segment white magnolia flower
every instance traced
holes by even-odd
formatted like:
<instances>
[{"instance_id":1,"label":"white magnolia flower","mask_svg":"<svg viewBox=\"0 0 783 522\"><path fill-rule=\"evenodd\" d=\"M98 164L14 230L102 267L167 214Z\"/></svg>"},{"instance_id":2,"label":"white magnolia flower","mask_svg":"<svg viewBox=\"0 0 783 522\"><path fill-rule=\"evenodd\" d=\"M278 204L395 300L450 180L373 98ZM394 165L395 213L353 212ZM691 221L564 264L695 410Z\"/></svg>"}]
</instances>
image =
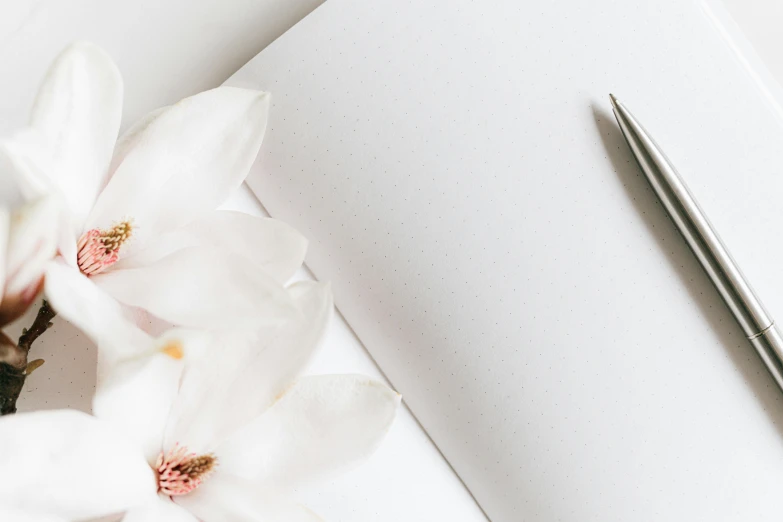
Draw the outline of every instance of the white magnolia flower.
<instances>
[{"instance_id":1,"label":"white magnolia flower","mask_svg":"<svg viewBox=\"0 0 783 522\"><path fill-rule=\"evenodd\" d=\"M24 313L41 290L45 267L56 253L57 223L57 208L52 198L42 198L13 210L0 206L0 326L10 323Z\"/></svg>"},{"instance_id":2,"label":"white magnolia flower","mask_svg":"<svg viewBox=\"0 0 783 522\"><path fill-rule=\"evenodd\" d=\"M146 116L117 141L122 102L122 82L118 70L106 53L92 44L80 43L67 48L54 62L39 91L28 128L0 144L0 153L6 157L27 198L54 192L62 203L62 235L57 243L61 257L70 270L58 272L59 284L75 285L84 276L125 305L142 308L173 324L196 327L254 325L260 320L272 321L294 307L281 286L301 264L307 242L283 222L214 210L243 182L258 152L266 127L269 97L265 92L223 87L201 93ZM76 311L58 308L58 312L70 319Z\"/></svg>"},{"instance_id":3,"label":"white magnolia flower","mask_svg":"<svg viewBox=\"0 0 783 522\"><path fill-rule=\"evenodd\" d=\"M72 411L37 412L0 419L0 504L34 514L80 520L127 510L124 522L223 522L311 522L319 519L311 512L287 499L286 491L361 460L372 452L392 424L400 397L384 385L359 375L317 376L299 378L330 318L333 303L328 285L302 282L288 288L299 312L286 323L264 328L252 341L235 336L212 340L185 330L171 332L158 341L145 340L143 332L132 333L133 325L120 323L110 300L84 280L74 294L68 286L53 285L52 298L76 306L88 306L97 316L78 325L101 343L115 335L115 342L130 339L155 347L111 367L100 379L94 401L94 418ZM123 346L110 352L138 352L138 348ZM67 267L52 264L46 277Z\"/></svg>"}]
</instances>

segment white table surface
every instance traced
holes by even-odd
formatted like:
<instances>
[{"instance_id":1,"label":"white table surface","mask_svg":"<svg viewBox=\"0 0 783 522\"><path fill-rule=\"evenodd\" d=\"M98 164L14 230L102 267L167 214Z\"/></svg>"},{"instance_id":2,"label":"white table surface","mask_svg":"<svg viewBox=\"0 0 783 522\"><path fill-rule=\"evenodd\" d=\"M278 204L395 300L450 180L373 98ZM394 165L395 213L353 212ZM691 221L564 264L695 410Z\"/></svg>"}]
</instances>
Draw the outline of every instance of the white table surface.
<instances>
[{"instance_id":1,"label":"white table surface","mask_svg":"<svg viewBox=\"0 0 783 522\"><path fill-rule=\"evenodd\" d=\"M724 5L767 67L780 84L783 84L783 30L783 3L779 0L723 0Z\"/></svg>"},{"instance_id":2,"label":"white table surface","mask_svg":"<svg viewBox=\"0 0 783 522\"><path fill-rule=\"evenodd\" d=\"M0 0L0 63L2 67L2 99L0 103L0 131L23 120L34 95L32 78L40 78L54 56L68 43L75 40L90 40L104 47L118 64L125 81L125 101L124 122L131 122L152 108L175 102L186 96L218 85L262 49L320 4L321 0L136 0Z\"/></svg>"},{"instance_id":3,"label":"white table surface","mask_svg":"<svg viewBox=\"0 0 783 522\"><path fill-rule=\"evenodd\" d=\"M0 62L3 71L0 86L0 134L24 124L38 82L54 56L68 43L81 38L100 44L114 57L125 79L124 126L153 108L172 103L185 96L218 85L283 32L320 4L321 0L137 0L132 2L113 0L1 0L0 5ZM332 520L479 520L477 511L409 413L405 411L386 444L367 466L332 484L310 500L314 507ZM43 357L49 362L32 376L20 406L24 409L71 406L88 409L93 382L94 349L74 329L60 321L34 349L34 357ZM779 82L783 82L783 4L777 0L723 0L727 8ZM379 375L378 369L344 323L339 318L315 367L318 373L359 371ZM408 473L409 484L372 484L390 469L400 470L400 463L418 462L416 473ZM452 505L439 508L428 501L428 490L441 483ZM233 207L258 212L258 204L246 190L230 202Z\"/></svg>"}]
</instances>

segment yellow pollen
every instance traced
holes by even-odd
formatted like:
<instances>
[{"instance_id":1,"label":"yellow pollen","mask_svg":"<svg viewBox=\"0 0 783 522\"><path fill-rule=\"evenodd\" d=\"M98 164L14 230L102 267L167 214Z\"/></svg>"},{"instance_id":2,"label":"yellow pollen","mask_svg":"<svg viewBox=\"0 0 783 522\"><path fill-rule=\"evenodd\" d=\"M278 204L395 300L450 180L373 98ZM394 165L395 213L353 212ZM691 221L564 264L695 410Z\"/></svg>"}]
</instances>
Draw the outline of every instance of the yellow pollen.
<instances>
[{"instance_id":1,"label":"yellow pollen","mask_svg":"<svg viewBox=\"0 0 783 522\"><path fill-rule=\"evenodd\" d=\"M101 231L100 239L104 246L107 254L119 250L123 243L124 243L131 238L133 231L133 226L131 220L126 220L116 224L110 230Z\"/></svg>"},{"instance_id":2,"label":"yellow pollen","mask_svg":"<svg viewBox=\"0 0 783 522\"><path fill-rule=\"evenodd\" d=\"M184 349L182 343L178 340L173 340L168 342L161 350L161 352L176 360L181 360L184 356Z\"/></svg>"},{"instance_id":3,"label":"yellow pollen","mask_svg":"<svg viewBox=\"0 0 783 522\"><path fill-rule=\"evenodd\" d=\"M205 455L197 456L183 462L177 467L181 474L187 476L192 479L198 479L207 475L212 471L216 464L217 460L213 454L207 454Z\"/></svg>"}]
</instances>

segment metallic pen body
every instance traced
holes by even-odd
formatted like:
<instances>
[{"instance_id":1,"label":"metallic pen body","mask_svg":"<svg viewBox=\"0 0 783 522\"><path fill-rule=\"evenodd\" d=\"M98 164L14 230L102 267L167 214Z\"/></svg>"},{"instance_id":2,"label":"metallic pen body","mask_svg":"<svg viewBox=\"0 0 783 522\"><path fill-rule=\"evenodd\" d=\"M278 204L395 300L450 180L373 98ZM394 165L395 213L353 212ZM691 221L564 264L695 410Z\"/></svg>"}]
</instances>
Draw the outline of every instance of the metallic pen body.
<instances>
[{"instance_id":1,"label":"metallic pen body","mask_svg":"<svg viewBox=\"0 0 783 522\"><path fill-rule=\"evenodd\" d=\"M632 152L651 186L744 332L759 354L779 387L783 390L783 339L777 330L771 318L674 167L656 143L623 104L610 94L615 116Z\"/></svg>"}]
</instances>

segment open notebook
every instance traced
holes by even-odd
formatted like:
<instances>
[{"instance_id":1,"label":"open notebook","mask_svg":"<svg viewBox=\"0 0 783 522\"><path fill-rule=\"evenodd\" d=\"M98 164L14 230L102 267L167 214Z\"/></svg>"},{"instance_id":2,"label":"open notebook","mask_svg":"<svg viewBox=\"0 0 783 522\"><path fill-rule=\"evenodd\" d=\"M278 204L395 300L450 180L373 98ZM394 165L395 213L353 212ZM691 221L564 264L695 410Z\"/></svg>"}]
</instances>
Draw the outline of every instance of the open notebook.
<instances>
[{"instance_id":1,"label":"open notebook","mask_svg":"<svg viewBox=\"0 0 783 522\"><path fill-rule=\"evenodd\" d=\"M641 177L608 109L607 93L615 92L656 137L678 167L772 313L783 314L783 243L776 238L783 219L783 176L779 176L783 132L772 86L763 86L732 47L714 11L697 1L556 0L549 2L457 0L329 0L230 78L229 84L269 90L274 98L270 129L249 183L269 213L294 225L312 240L307 264L317 277L333 281L337 306L492 522L539 521L778 520L783 506L783 398ZM417 469L390 475L389 481L406 481ZM433 503L449 503L449 496L433 493Z\"/></svg>"}]
</instances>

